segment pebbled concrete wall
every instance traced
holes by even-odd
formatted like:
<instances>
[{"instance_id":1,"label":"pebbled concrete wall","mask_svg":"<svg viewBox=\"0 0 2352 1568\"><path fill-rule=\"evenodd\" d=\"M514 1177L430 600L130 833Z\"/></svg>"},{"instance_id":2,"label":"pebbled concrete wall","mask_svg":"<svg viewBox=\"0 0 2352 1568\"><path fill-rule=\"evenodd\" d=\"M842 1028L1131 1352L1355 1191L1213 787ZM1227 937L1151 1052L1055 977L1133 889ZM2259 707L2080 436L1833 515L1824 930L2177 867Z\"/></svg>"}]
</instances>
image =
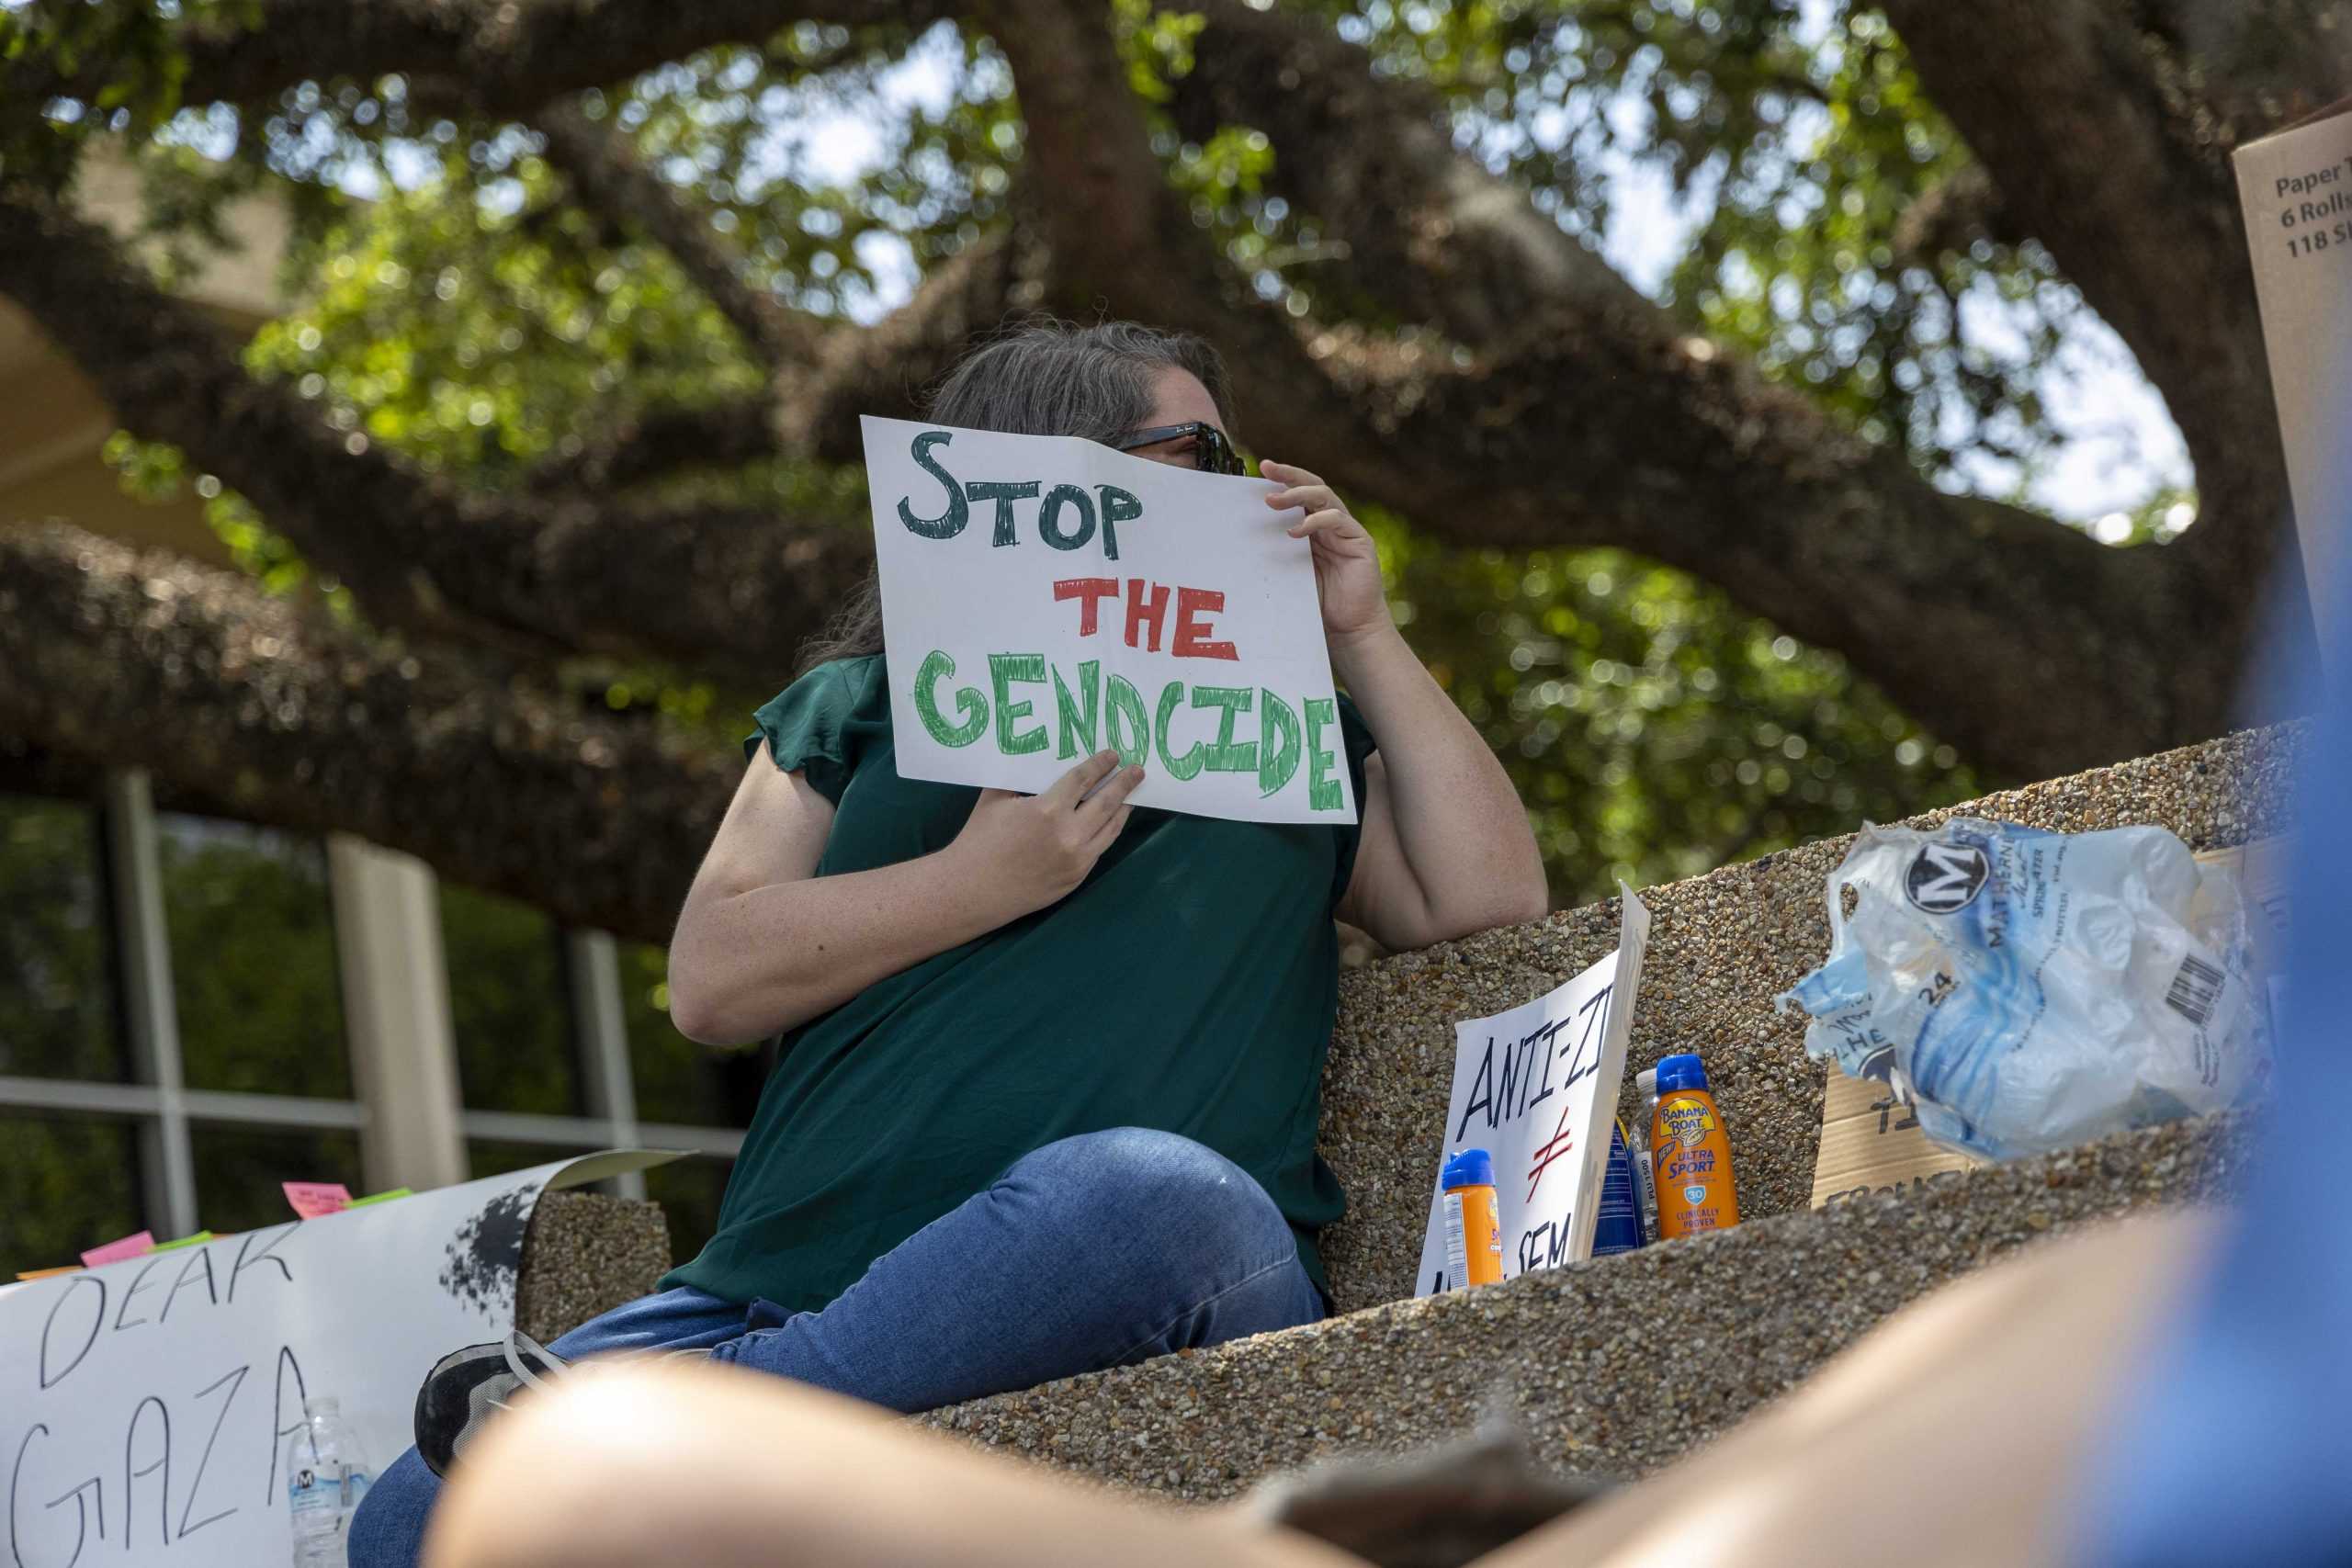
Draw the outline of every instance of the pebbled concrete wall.
<instances>
[{"instance_id":1,"label":"pebbled concrete wall","mask_svg":"<svg viewBox=\"0 0 2352 1568\"><path fill-rule=\"evenodd\" d=\"M1345 976L1325 1083L1319 1145L1349 1191L1348 1215L1324 1234L1323 1249L1340 1313L1411 1295L1449 1093L1455 1020L1489 1015L1543 995L1615 947L1619 901L1613 900L1382 961ZM1822 960L1829 944L1825 881L1852 843L1849 835L1642 892L1654 921L1620 1104L1632 1100L1632 1074L1677 1051L1701 1052L1728 1129L1744 1219L1803 1210L1809 1202L1826 1070L1804 1055L1802 1020L1780 1018L1771 1000ZM1994 795L1909 820L1919 828L1963 814L2073 832L2152 822L2172 829L2194 851L2232 846L2284 831L2298 731L2292 727L2232 735L2211 742Z\"/></svg>"},{"instance_id":2,"label":"pebbled concrete wall","mask_svg":"<svg viewBox=\"0 0 2352 1568\"><path fill-rule=\"evenodd\" d=\"M2236 1183L2252 1138L2234 1114L2148 1129L2042 1158L1976 1171L1911 1197L1869 1197L1426 1300L1393 1302L1313 1325L948 1407L918 1419L973 1441L1117 1485L1193 1501L1230 1497L1266 1474L1340 1452L1402 1454L1465 1436L1487 1410L1507 1411L1529 1434L1536 1458L1565 1472L1630 1478L1658 1468L1792 1387L1906 1302L2030 1242L2137 1208L2216 1198Z\"/></svg>"}]
</instances>

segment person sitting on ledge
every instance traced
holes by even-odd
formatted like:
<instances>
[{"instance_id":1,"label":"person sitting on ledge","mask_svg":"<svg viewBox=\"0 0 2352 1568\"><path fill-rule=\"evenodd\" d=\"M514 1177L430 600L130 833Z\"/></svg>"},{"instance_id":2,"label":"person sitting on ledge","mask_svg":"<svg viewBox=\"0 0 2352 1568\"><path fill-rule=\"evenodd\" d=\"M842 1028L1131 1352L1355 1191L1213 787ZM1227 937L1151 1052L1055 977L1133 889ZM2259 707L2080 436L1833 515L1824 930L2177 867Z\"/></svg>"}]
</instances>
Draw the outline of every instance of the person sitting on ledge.
<instances>
[{"instance_id":1,"label":"person sitting on ledge","mask_svg":"<svg viewBox=\"0 0 2352 1568\"><path fill-rule=\"evenodd\" d=\"M904 779L896 772L877 586L871 579L745 739L748 768L685 901L671 950L673 1019L690 1038L717 1046L782 1035L782 1051L728 1185L716 1235L654 1295L623 1305L542 1348L519 1336L445 1357L419 1393L417 1438L363 1500L348 1544L354 1568L413 1563L444 1472L517 1385L560 1379L569 1358L627 1350L687 1351L909 1413L1322 1318L1330 1310L1315 1235L1342 1213L1342 1191L1316 1151L1321 1073L1337 1006L1337 918L1394 948L1413 948L1545 913L1545 883L1532 835L1503 767L1408 648L1387 612L1375 542L1315 473L1269 461L1268 522L1310 546L1359 824L1278 825L1172 814L1127 804L1144 772L1098 752L1037 796ZM1238 473L1227 375L1214 348L1194 337L1114 322L1025 325L982 344L945 377L929 408L938 423L1015 434L1081 436L1170 464Z\"/></svg>"}]
</instances>

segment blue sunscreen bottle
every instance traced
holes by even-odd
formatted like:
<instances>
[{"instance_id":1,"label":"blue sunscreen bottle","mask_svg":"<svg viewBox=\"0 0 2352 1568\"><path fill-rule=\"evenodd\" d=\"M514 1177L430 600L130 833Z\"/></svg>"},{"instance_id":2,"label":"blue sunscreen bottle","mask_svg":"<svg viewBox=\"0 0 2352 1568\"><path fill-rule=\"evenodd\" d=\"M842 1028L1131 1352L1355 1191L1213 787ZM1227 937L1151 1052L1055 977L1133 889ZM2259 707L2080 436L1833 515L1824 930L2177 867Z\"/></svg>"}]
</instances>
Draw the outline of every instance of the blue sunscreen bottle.
<instances>
[{"instance_id":1,"label":"blue sunscreen bottle","mask_svg":"<svg viewBox=\"0 0 2352 1568\"><path fill-rule=\"evenodd\" d=\"M1647 1239L1643 1221L1639 1192L1623 1124L1620 1122L1612 1123L1611 1145L1597 1209L1591 1257L1598 1258L1644 1247Z\"/></svg>"}]
</instances>

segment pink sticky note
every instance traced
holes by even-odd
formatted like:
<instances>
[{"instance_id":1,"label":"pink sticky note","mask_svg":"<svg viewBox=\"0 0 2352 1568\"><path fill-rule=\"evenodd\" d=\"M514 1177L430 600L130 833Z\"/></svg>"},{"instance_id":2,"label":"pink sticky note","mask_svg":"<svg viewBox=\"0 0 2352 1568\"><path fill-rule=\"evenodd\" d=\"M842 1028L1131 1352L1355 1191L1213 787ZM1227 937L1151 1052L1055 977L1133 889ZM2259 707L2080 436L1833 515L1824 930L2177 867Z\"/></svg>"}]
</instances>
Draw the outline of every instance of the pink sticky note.
<instances>
[{"instance_id":1,"label":"pink sticky note","mask_svg":"<svg viewBox=\"0 0 2352 1568\"><path fill-rule=\"evenodd\" d=\"M81 1256L84 1266L92 1268L143 1255L153 1250L153 1239L150 1231L143 1230L135 1234L83 1252Z\"/></svg>"},{"instance_id":2,"label":"pink sticky note","mask_svg":"<svg viewBox=\"0 0 2352 1568\"><path fill-rule=\"evenodd\" d=\"M343 1210L351 1204L351 1195L344 1184L293 1181L286 1181L281 1184L287 1199L299 1216L306 1219L322 1217Z\"/></svg>"}]
</instances>

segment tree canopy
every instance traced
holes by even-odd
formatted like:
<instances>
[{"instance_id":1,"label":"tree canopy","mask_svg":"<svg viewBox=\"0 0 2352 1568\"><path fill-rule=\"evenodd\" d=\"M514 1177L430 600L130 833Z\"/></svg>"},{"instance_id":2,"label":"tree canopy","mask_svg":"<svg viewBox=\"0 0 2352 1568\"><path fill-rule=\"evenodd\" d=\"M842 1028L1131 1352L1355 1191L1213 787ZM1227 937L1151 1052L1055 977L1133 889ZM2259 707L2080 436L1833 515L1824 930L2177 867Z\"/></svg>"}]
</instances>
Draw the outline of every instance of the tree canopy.
<instances>
[{"instance_id":1,"label":"tree canopy","mask_svg":"<svg viewBox=\"0 0 2352 1568\"><path fill-rule=\"evenodd\" d=\"M571 920L661 942L741 765L730 743L867 561L854 415L905 413L973 336L1022 311L1124 315L1207 334L1234 367L1243 445L1329 476L1384 539L1395 608L1419 652L1514 769L1564 900L1704 867L1970 793L2203 738L2222 728L2291 534L2229 151L2346 90L2352 40L2321 1L1905 0L8 0L0 9L0 288L93 379L122 422L109 452L133 492L194 485L240 571L134 552L58 520L0 536L0 731L25 761L140 762L189 801L292 828L352 829ZM2049 393L2083 344L2102 343L2169 411L2192 471L2155 479L2096 535L2035 503L2068 434ZM296 216L286 316L239 342L170 288L241 193L271 192ZM76 214L76 170L118 152L140 169L156 262ZM1634 209L1651 228L1647 269L1617 265Z\"/></svg>"}]
</instances>

